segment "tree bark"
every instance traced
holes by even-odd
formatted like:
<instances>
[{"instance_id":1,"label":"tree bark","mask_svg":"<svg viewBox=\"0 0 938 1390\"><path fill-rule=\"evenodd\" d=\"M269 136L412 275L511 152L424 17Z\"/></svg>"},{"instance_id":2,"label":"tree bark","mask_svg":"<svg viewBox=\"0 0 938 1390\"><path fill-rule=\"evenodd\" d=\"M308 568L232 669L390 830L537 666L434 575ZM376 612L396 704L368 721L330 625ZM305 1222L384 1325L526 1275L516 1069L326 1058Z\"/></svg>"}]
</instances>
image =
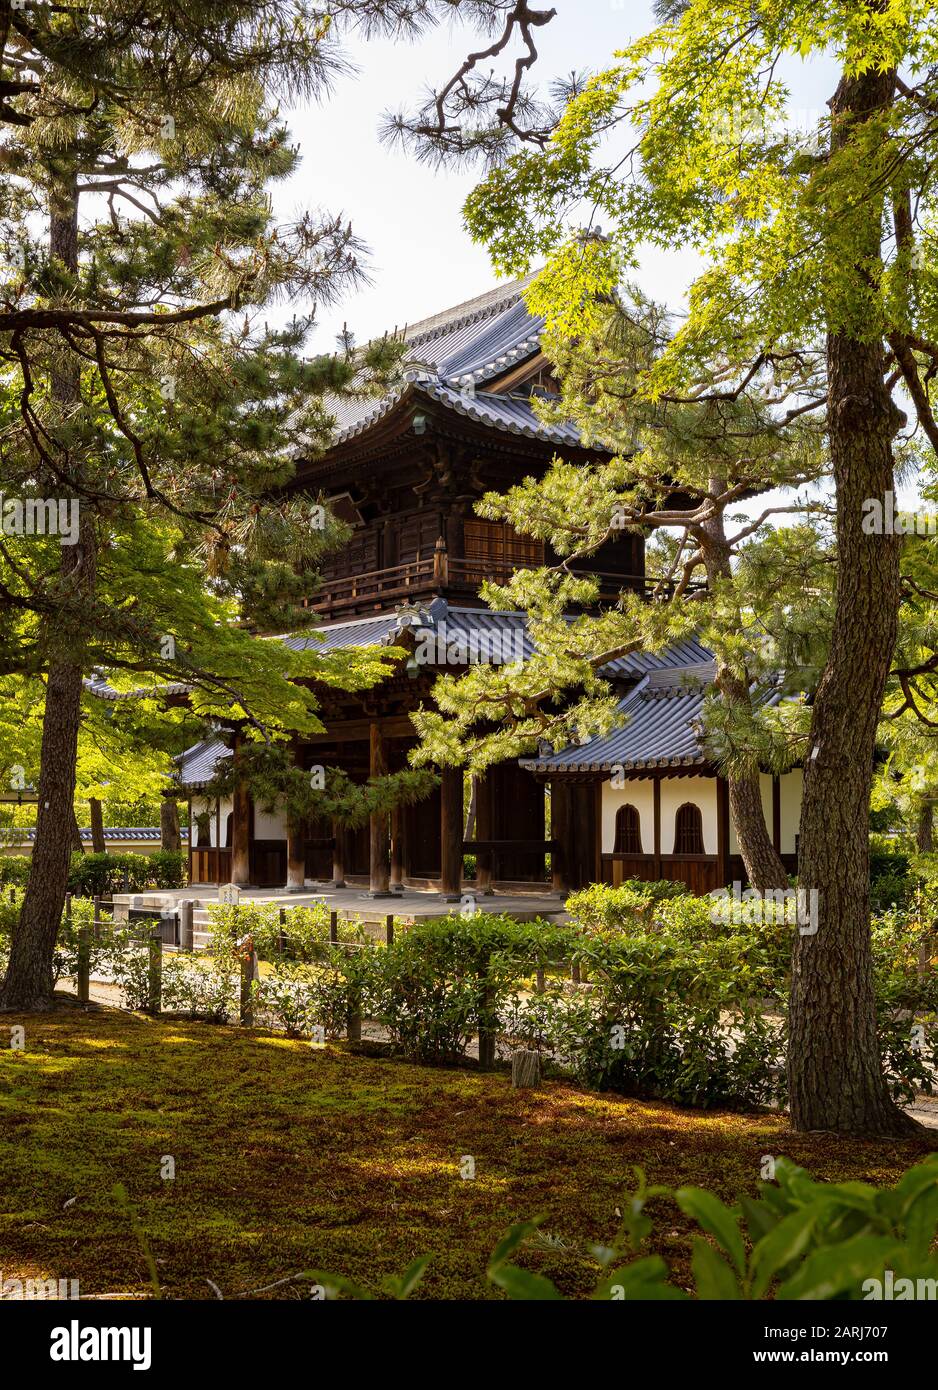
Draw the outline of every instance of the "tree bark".
<instances>
[{"instance_id":1,"label":"tree bark","mask_svg":"<svg viewBox=\"0 0 938 1390\"><path fill-rule=\"evenodd\" d=\"M99 854L107 853L107 849L104 835L103 814L103 807L101 801L96 798L90 798L89 803L92 840L92 849L94 853Z\"/></svg>"},{"instance_id":2,"label":"tree bark","mask_svg":"<svg viewBox=\"0 0 938 1390\"><path fill-rule=\"evenodd\" d=\"M31 1012L51 1009L54 981L53 954L64 905L71 853L70 833L73 804L82 679L81 666L57 661L49 671L42 733L37 827L29 878L18 923L13 930L9 963L0 994L0 1010Z\"/></svg>"},{"instance_id":3,"label":"tree bark","mask_svg":"<svg viewBox=\"0 0 938 1390\"><path fill-rule=\"evenodd\" d=\"M838 558L834 621L828 661L815 699L801 818L800 890L817 892L816 932L796 935L793 960L788 1071L792 1126L799 1131L821 1130L852 1134L902 1135L920 1128L892 1103L883 1074L876 1025L870 938L868 819L877 725L896 636L900 592L899 537L862 533L862 503L894 489L893 439L905 420L885 386L884 356L880 336L861 339L834 329L828 335L829 440L836 491ZM843 78L832 104L835 148L850 139L852 124L892 104L896 74L872 72ZM870 197L865 236L855 235L856 283L869 276L879 259L883 208L878 196Z\"/></svg>"},{"instance_id":4,"label":"tree bark","mask_svg":"<svg viewBox=\"0 0 938 1390\"><path fill-rule=\"evenodd\" d=\"M730 812L740 852L751 887L760 892L789 888L788 874L774 846L766 824L758 771L745 775L730 771L727 776ZM726 537L724 513L718 510L697 528L697 537L710 585L732 578L730 547ZM752 715L752 704L749 681L718 661L715 684L726 705ZM710 480L711 495L718 496L725 491L725 480L715 477Z\"/></svg>"},{"instance_id":5,"label":"tree bark","mask_svg":"<svg viewBox=\"0 0 938 1390\"><path fill-rule=\"evenodd\" d=\"M178 807L175 797L165 796L161 798L160 811L161 850L171 852L179 851L181 847L181 838Z\"/></svg>"},{"instance_id":6,"label":"tree bark","mask_svg":"<svg viewBox=\"0 0 938 1390\"><path fill-rule=\"evenodd\" d=\"M0 993L0 1011L41 1011L51 1008L54 983L54 949L64 907L70 861L83 669L83 645L80 632L64 624L61 617L44 620L41 643L49 657L40 759L37 826L29 879L18 924L13 932L9 962ZM50 250L70 273L78 272L78 199L76 171L58 169L51 181L49 204ZM94 520L85 502L80 508L77 544L61 547L60 571L63 588L83 597L93 594L96 577L96 534ZM60 421L67 420L80 398L80 374L76 358L71 356L50 374L50 393ZM80 473L80 462L63 446L58 446L62 473ZM62 483L43 472L40 485L62 491Z\"/></svg>"},{"instance_id":7,"label":"tree bark","mask_svg":"<svg viewBox=\"0 0 938 1390\"><path fill-rule=\"evenodd\" d=\"M917 828L917 848L920 853L929 853L933 851L934 845L934 802L923 802L919 809Z\"/></svg>"}]
</instances>

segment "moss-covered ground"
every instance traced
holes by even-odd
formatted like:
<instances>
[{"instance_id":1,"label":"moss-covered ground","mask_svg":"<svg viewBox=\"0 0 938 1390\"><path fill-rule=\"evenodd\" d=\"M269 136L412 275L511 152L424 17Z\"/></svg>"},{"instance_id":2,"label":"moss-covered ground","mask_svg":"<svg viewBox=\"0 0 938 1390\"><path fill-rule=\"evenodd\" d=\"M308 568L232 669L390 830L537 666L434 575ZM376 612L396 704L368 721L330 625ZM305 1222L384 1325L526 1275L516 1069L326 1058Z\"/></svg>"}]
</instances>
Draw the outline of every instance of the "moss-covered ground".
<instances>
[{"instance_id":1,"label":"moss-covered ground","mask_svg":"<svg viewBox=\"0 0 938 1390\"><path fill-rule=\"evenodd\" d=\"M556 1080L535 1091L513 1092L507 1074L424 1068L254 1031L139 1017L104 1009L84 1012L64 1004L54 1013L1 1021L25 1025L25 1050L10 1049L0 1035L0 1270L5 1278L78 1277L83 1294L148 1291L146 1261L112 1189L123 1183L150 1242L164 1296L198 1298L243 1296L307 1268L327 1269L374 1289L422 1253L434 1256L418 1296L463 1299L500 1297L484 1280L487 1257L499 1235L513 1222L543 1213L546 1242L522 1257L572 1295L589 1291L598 1276L587 1246L613 1236L619 1207L639 1163L652 1183L703 1185L729 1199L757 1188L763 1154L785 1154L822 1178L892 1182L928 1148L927 1142L864 1142L788 1133L783 1117L698 1112L581 1091ZM686 1276L690 1224L671 1202L656 1202L654 1243L679 1278ZM262 1296L308 1297L305 1286L286 1283ZM475 1159L475 1178L459 1176L464 1154ZM161 1177L167 1155L175 1161L175 1178Z\"/></svg>"}]
</instances>

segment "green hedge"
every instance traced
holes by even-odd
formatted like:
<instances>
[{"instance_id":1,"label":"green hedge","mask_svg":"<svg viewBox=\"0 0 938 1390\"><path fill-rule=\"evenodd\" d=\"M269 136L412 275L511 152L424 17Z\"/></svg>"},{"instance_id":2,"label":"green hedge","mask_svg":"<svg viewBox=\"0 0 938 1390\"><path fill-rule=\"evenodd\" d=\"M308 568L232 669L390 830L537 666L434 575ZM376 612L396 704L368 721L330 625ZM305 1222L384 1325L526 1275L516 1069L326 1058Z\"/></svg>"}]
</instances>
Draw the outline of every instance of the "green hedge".
<instances>
[{"instance_id":1,"label":"green hedge","mask_svg":"<svg viewBox=\"0 0 938 1390\"><path fill-rule=\"evenodd\" d=\"M163 889L182 887L185 882L187 856L184 851L159 851L147 854L123 853L88 854L72 852L67 890L77 896L103 896L126 890L136 893L150 888ZM14 885L25 886L29 877L31 857L19 856L0 856L0 886Z\"/></svg>"},{"instance_id":2,"label":"green hedge","mask_svg":"<svg viewBox=\"0 0 938 1390\"><path fill-rule=\"evenodd\" d=\"M183 886L185 881L186 855L183 851L160 851L147 854L123 853L88 854L72 853L67 891L80 896L103 896L122 891L140 892L149 888L168 889Z\"/></svg>"}]
</instances>

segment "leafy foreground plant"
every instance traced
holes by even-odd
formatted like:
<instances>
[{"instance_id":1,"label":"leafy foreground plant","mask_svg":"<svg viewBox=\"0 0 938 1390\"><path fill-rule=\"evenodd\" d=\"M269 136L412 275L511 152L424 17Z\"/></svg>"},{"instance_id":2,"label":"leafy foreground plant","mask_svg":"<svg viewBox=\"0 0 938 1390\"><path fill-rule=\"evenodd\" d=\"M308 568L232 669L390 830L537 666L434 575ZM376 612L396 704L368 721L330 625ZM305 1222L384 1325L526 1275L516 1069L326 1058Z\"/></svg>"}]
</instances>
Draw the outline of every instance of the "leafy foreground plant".
<instances>
[{"instance_id":1,"label":"leafy foreground plant","mask_svg":"<svg viewBox=\"0 0 938 1390\"><path fill-rule=\"evenodd\" d=\"M649 1187L642 1169L635 1169L639 1187L628 1197L613 1245L589 1247L603 1274L591 1296L595 1300L829 1300L853 1301L882 1298L887 1273L891 1273L895 1299L938 1297L938 1257L934 1250L938 1220L938 1153L908 1171L894 1187L882 1189L858 1181L835 1184L814 1181L806 1171L782 1157L775 1162L775 1182L762 1182L758 1199L743 1196L732 1209L706 1189ZM512 1225L494 1249L485 1275L512 1300L564 1300L566 1296L546 1277L511 1262L523 1248L549 1244L540 1230L544 1217ZM668 1281L668 1267L659 1255L641 1253L654 1227L646 1209L649 1200L671 1198L703 1231L693 1238L692 1270L695 1288L690 1292ZM297 1277L316 1280L330 1298L371 1299L374 1295L347 1279L317 1270ZM398 1280L384 1281L383 1292L406 1299L420 1283L431 1256L414 1261ZM629 1253L638 1258L619 1263Z\"/></svg>"}]
</instances>

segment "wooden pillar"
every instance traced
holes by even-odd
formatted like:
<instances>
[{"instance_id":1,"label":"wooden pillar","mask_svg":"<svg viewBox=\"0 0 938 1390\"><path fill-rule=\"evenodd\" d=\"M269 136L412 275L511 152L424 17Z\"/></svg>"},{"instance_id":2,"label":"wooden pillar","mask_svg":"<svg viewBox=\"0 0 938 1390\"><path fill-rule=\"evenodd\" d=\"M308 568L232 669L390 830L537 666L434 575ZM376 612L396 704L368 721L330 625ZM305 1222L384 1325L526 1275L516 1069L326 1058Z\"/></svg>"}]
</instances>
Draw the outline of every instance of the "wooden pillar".
<instances>
[{"instance_id":1,"label":"wooden pillar","mask_svg":"<svg viewBox=\"0 0 938 1390\"><path fill-rule=\"evenodd\" d=\"M392 889L403 889L403 841L405 820L404 807L397 805L392 810L390 816L390 885Z\"/></svg>"},{"instance_id":2,"label":"wooden pillar","mask_svg":"<svg viewBox=\"0 0 938 1390\"><path fill-rule=\"evenodd\" d=\"M390 845L387 813L371 816L370 823L370 897L384 897L389 895L390 873ZM384 737L380 724L373 720L370 725L370 756L369 769L371 778L376 779L387 775L387 758Z\"/></svg>"},{"instance_id":3,"label":"wooden pillar","mask_svg":"<svg viewBox=\"0 0 938 1390\"><path fill-rule=\"evenodd\" d=\"M103 805L99 798L89 798L89 803L92 849L94 854L102 854L108 852L104 834L103 815Z\"/></svg>"},{"instance_id":4,"label":"wooden pillar","mask_svg":"<svg viewBox=\"0 0 938 1390\"><path fill-rule=\"evenodd\" d=\"M493 834L492 797L493 799L492 768L485 777L474 779L475 787L476 807L474 837L478 840L492 840ZM493 852L488 849L479 849L476 854L476 890L479 895L490 895L494 892L492 886L493 872Z\"/></svg>"},{"instance_id":5,"label":"wooden pillar","mask_svg":"<svg viewBox=\"0 0 938 1390\"><path fill-rule=\"evenodd\" d=\"M334 841L333 852L332 887L337 888L343 888L347 886L345 879L347 848L347 827L336 819L332 824Z\"/></svg>"},{"instance_id":6,"label":"wooden pillar","mask_svg":"<svg viewBox=\"0 0 938 1390\"><path fill-rule=\"evenodd\" d=\"M562 779L556 778L551 783L551 839L559 843L560 847L552 850L552 886L554 891L562 896L566 896L570 892L569 864L571 845L570 810L569 788Z\"/></svg>"},{"instance_id":7,"label":"wooden pillar","mask_svg":"<svg viewBox=\"0 0 938 1390\"><path fill-rule=\"evenodd\" d=\"M233 793L231 863L231 871L230 882L239 886L248 886L250 882L250 794L246 783L239 781L235 784Z\"/></svg>"},{"instance_id":8,"label":"wooden pillar","mask_svg":"<svg viewBox=\"0 0 938 1390\"><path fill-rule=\"evenodd\" d=\"M306 868L305 845L305 828L302 821L293 821L288 814L287 821L287 891L301 892L305 889Z\"/></svg>"},{"instance_id":9,"label":"wooden pillar","mask_svg":"<svg viewBox=\"0 0 938 1390\"><path fill-rule=\"evenodd\" d=\"M578 889L585 887L597 879L597 836L599 832L597 821L597 785L591 780L587 782L574 782L569 785L569 813L567 842L569 846L567 857L569 888Z\"/></svg>"},{"instance_id":10,"label":"wooden pillar","mask_svg":"<svg viewBox=\"0 0 938 1390\"><path fill-rule=\"evenodd\" d=\"M440 893L448 901L458 901L461 895L462 883L463 839L463 768L442 768L441 773L441 870Z\"/></svg>"},{"instance_id":11,"label":"wooden pillar","mask_svg":"<svg viewBox=\"0 0 938 1390\"><path fill-rule=\"evenodd\" d=\"M221 871L221 821L220 798L216 798L215 819L216 823L215 836L215 881L220 885L223 881Z\"/></svg>"}]
</instances>

